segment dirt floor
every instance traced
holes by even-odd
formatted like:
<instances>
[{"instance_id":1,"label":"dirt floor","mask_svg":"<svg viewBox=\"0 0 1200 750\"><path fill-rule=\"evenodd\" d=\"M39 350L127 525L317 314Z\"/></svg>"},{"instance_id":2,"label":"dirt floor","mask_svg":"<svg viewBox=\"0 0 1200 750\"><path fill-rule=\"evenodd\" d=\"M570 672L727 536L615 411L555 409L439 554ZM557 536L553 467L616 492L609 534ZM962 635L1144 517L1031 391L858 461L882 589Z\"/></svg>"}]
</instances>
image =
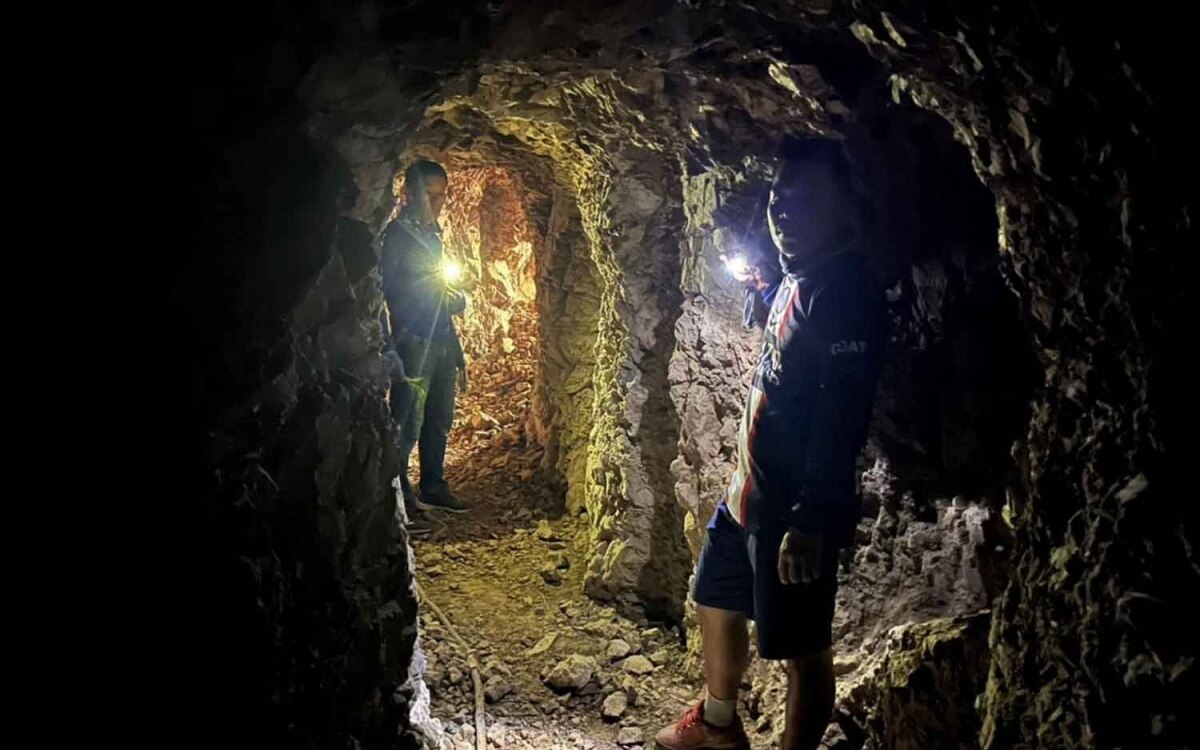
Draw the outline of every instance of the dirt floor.
<instances>
[{"instance_id":1,"label":"dirt floor","mask_svg":"<svg viewBox=\"0 0 1200 750\"><path fill-rule=\"evenodd\" d=\"M652 736L662 725L675 720L701 687L694 661L689 661L680 631L628 618L586 598L582 591L586 548L585 517L563 514L561 499L539 478L540 447L528 444L523 428L532 389L536 341L528 315L513 321L513 352L471 363L469 393L461 395L446 473L455 491L475 507L462 515L429 514L438 526L432 535L414 543L418 582L424 598L443 612L477 658L485 687L488 748L578 748L653 747ZM429 606L422 607L422 646L430 663L425 678L431 692L433 716L443 723L446 748L475 748L474 689L466 653Z\"/></svg>"}]
</instances>

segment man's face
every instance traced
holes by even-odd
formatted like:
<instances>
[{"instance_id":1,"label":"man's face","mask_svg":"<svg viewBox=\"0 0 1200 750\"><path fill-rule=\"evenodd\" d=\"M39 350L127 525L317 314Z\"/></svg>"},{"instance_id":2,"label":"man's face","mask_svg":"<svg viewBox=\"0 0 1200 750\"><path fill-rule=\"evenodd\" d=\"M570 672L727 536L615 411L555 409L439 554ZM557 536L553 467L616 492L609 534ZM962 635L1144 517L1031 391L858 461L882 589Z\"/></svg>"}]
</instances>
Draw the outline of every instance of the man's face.
<instances>
[{"instance_id":1,"label":"man's face","mask_svg":"<svg viewBox=\"0 0 1200 750\"><path fill-rule=\"evenodd\" d=\"M423 224L432 224L438 221L445 203L447 186L447 179L440 176L419 177L405 185L406 203L408 210L415 210L417 216Z\"/></svg>"},{"instance_id":2,"label":"man's face","mask_svg":"<svg viewBox=\"0 0 1200 750\"><path fill-rule=\"evenodd\" d=\"M822 163L785 163L778 172L770 193L767 215L772 240L781 253L789 256L808 257L825 250L843 222L847 207L838 204L843 200L830 167Z\"/></svg>"},{"instance_id":3,"label":"man's face","mask_svg":"<svg viewBox=\"0 0 1200 750\"><path fill-rule=\"evenodd\" d=\"M438 221L445 203L447 186L447 179L440 176L425 177L424 184L425 201L428 211L427 220L430 224Z\"/></svg>"}]
</instances>

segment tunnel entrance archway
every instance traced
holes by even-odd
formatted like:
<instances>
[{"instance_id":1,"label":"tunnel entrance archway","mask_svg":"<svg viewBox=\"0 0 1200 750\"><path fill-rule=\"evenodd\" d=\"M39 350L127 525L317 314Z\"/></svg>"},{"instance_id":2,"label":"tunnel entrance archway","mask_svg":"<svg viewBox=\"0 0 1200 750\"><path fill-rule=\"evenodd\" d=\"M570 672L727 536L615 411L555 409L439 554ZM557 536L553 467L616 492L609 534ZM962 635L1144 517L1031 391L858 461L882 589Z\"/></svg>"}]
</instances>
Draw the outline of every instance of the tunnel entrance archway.
<instances>
[{"instance_id":1,"label":"tunnel entrance archway","mask_svg":"<svg viewBox=\"0 0 1200 750\"><path fill-rule=\"evenodd\" d=\"M573 191L557 182L552 171L533 153L494 148L437 150L417 145L403 163L420 156L440 162L448 169L449 184L442 222L446 256L461 265L469 299L466 312L456 321L468 362L467 392L459 394L456 418L448 448L447 476L481 512L454 523L455 536L495 534L531 518L583 512L588 443L591 435L601 284ZM435 129L418 131L415 142L437 138ZM393 194L403 195L403 174L393 182ZM417 471L415 455L410 470Z\"/></svg>"},{"instance_id":2,"label":"tunnel entrance archway","mask_svg":"<svg viewBox=\"0 0 1200 750\"><path fill-rule=\"evenodd\" d=\"M446 259L461 270L456 285L468 295L467 309L454 320L468 365L457 397L456 414L447 449L446 476L455 492L474 507L472 515L453 525L459 537L478 522L497 528L522 510L509 496L523 489L522 498L531 508L550 502L542 483L545 436L539 406L533 397L540 374L540 333L537 309L537 252L543 241L530 215L535 199L519 175L503 166L458 167L449 163L446 201L440 221ZM403 196L403 175L393 189ZM440 516L431 513L430 520L441 521Z\"/></svg>"}]
</instances>

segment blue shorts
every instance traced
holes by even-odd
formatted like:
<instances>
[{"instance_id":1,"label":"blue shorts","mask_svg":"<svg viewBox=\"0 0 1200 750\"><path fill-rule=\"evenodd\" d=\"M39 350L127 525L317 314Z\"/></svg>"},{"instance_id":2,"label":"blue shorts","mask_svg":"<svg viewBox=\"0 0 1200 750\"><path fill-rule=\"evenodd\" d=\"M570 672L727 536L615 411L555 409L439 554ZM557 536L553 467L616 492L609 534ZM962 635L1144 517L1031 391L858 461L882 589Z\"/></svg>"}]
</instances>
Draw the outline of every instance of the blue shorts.
<instances>
[{"instance_id":1,"label":"blue shorts","mask_svg":"<svg viewBox=\"0 0 1200 750\"><path fill-rule=\"evenodd\" d=\"M756 622L759 657L778 660L798 658L829 648L832 644L832 623L837 585L836 574L838 551L832 544L824 552L821 577L813 583L784 585L780 582L777 570L778 552L785 528L761 528L751 533L734 521L723 502L717 509L707 527L707 538L699 557L693 592L694 601L699 605L742 613Z\"/></svg>"}]
</instances>

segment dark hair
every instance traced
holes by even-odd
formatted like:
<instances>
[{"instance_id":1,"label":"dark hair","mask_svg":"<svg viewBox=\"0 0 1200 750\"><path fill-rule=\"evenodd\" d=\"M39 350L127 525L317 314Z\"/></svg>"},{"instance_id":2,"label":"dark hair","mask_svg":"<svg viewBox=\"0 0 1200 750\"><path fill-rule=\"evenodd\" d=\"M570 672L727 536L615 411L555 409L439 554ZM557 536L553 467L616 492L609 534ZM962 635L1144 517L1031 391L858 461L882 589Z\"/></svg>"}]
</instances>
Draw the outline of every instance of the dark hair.
<instances>
[{"instance_id":1,"label":"dark hair","mask_svg":"<svg viewBox=\"0 0 1200 750\"><path fill-rule=\"evenodd\" d=\"M848 197L855 195L851 165L844 147L840 142L827 138L800 138L788 135L782 142L779 149L779 162L776 171L776 177L788 163L793 165L818 163L827 165L830 169L837 187Z\"/></svg>"},{"instance_id":2,"label":"dark hair","mask_svg":"<svg viewBox=\"0 0 1200 750\"><path fill-rule=\"evenodd\" d=\"M410 164L405 172L405 190L408 191L410 187L418 184L422 184L427 179L431 177L439 177L443 179L447 179L447 174L444 168L437 163L426 159L418 159Z\"/></svg>"}]
</instances>

